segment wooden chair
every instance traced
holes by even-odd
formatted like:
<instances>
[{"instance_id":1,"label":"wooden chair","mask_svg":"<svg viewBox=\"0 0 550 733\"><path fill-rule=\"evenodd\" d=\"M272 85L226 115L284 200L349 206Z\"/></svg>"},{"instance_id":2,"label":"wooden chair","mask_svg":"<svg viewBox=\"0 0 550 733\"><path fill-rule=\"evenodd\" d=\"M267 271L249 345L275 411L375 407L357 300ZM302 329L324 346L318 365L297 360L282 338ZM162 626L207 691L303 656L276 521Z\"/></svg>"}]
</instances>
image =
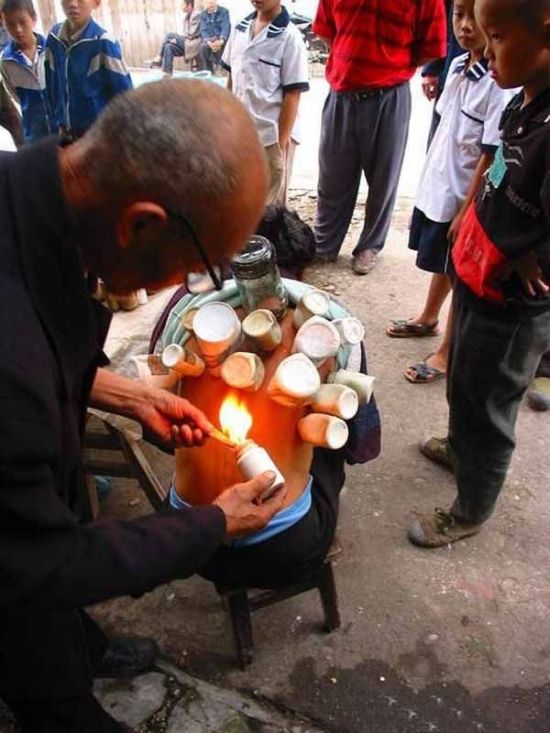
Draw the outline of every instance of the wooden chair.
<instances>
[{"instance_id":1,"label":"wooden chair","mask_svg":"<svg viewBox=\"0 0 550 733\"><path fill-rule=\"evenodd\" d=\"M251 616L254 612L314 589L318 589L324 615L324 630L330 632L339 627L341 623L332 561L343 551L336 540L329 550L324 562L316 572L296 583L272 590L263 590L244 588L229 590L217 589L230 615L238 664L242 670L252 662L254 649ZM155 474L138 441L106 421L101 421L102 431L87 429L85 437L85 467L92 504L97 509L97 498L93 476L104 476L132 478L138 481L152 507L156 510L164 506L166 491Z\"/></svg>"},{"instance_id":2,"label":"wooden chair","mask_svg":"<svg viewBox=\"0 0 550 733\"><path fill-rule=\"evenodd\" d=\"M252 662L254 649L251 616L254 612L314 589L318 589L324 615L324 631L331 632L340 626L341 622L333 568L333 561L342 551L341 545L335 540L320 568L312 575L294 584L271 590L258 590L243 588L231 590L218 590L224 604L230 615L238 664L243 669Z\"/></svg>"},{"instance_id":3,"label":"wooden chair","mask_svg":"<svg viewBox=\"0 0 550 733\"><path fill-rule=\"evenodd\" d=\"M89 422L84 441L85 457L84 464L92 507L97 512L97 498L93 481L93 476L120 477L136 479L154 510L159 510L163 505L167 492L153 470L138 440L104 420L100 420L102 431L91 428Z\"/></svg>"}]
</instances>

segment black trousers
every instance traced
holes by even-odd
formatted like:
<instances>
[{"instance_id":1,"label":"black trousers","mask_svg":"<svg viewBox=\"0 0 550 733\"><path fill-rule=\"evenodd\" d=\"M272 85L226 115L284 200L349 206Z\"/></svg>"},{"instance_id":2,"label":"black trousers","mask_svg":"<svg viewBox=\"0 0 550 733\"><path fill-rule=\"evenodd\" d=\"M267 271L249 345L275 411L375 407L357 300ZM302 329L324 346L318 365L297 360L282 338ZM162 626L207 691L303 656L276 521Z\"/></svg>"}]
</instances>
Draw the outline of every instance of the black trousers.
<instances>
[{"instance_id":1,"label":"black trousers","mask_svg":"<svg viewBox=\"0 0 550 733\"><path fill-rule=\"evenodd\" d=\"M503 307L487 303L476 298L462 284L456 283L453 299L453 341L448 374L447 393L450 410L449 439L454 461L458 494L451 511L460 520L477 523L485 521L491 514L504 482L515 445L515 425L520 402L541 361L541 357L550 350L550 308L520 305Z\"/></svg>"},{"instance_id":2,"label":"black trousers","mask_svg":"<svg viewBox=\"0 0 550 733\"><path fill-rule=\"evenodd\" d=\"M539 365L536 372L536 377L546 378L550 378L550 351L547 351L542 357Z\"/></svg>"},{"instance_id":3,"label":"black trousers","mask_svg":"<svg viewBox=\"0 0 550 733\"><path fill-rule=\"evenodd\" d=\"M215 583L220 590L243 587L260 588L274 588L290 584L306 577L321 565L332 542L338 517L339 494L345 480L343 452L316 449L311 469L312 479L312 505L308 513L297 523L285 531L261 543L239 548L224 546L218 550L200 574Z\"/></svg>"},{"instance_id":4,"label":"black trousers","mask_svg":"<svg viewBox=\"0 0 550 733\"><path fill-rule=\"evenodd\" d=\"M20 607L12 611L0 611L0 695L15 715L23 733L120 733L122 726L103 710L92 693L93 677L106 649L106 638L100 629L85 612L74 609L41 610L35 607Z\"/></svg>"}]
</instances>

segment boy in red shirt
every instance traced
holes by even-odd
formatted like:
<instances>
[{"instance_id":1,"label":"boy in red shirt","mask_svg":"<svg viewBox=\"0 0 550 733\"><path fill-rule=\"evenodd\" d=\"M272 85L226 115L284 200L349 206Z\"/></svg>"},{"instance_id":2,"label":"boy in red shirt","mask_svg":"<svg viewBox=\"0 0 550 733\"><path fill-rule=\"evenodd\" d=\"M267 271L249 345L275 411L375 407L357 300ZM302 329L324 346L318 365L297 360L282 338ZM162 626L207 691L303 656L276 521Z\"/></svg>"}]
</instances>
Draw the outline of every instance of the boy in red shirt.
<instances>
[{"instance_id":1,"label":"boy in red shirt","mask_svg":"<svg viewBox=\"0 0 550 733\"><path fill-rule=\"evenodd\" d=\"M454 330L448 384L450 415L448 446L456 477L458 494L450 510L421 515L410 525L408 535L411 543L425 547L442 546L478 532L489 517L503 485L515 444L514 429L519 405L543 355L550 349L550 0L476 0L476 20L484 33L490 72L501 88L524 87L504 111L502 141L476 199L465 214L452 255L456 276L454 292Z\"/></svg>"}]
</instances>

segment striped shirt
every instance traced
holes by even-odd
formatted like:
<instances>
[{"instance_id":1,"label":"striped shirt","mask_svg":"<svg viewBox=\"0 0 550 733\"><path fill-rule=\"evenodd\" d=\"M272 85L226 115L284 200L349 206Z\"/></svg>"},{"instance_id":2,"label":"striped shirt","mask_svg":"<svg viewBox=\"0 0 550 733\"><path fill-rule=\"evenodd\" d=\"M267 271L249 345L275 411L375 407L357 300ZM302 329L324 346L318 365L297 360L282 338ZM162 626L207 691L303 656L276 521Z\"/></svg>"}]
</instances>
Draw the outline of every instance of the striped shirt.
<instances>
[{"instance_id":1,"label":"striped shirt","mask_svg":"<svg viewBox=\"0 0 550 733\"><path fill-rule=\"evenodd\" d=\"M312 28L315 33L331 42L331 50L325 75L333 90L344 91L390 87L406 82L410 79L421 62L446 56L446 18L443 0L320 0L317 15Z\"/></svg>"}]
</instances>

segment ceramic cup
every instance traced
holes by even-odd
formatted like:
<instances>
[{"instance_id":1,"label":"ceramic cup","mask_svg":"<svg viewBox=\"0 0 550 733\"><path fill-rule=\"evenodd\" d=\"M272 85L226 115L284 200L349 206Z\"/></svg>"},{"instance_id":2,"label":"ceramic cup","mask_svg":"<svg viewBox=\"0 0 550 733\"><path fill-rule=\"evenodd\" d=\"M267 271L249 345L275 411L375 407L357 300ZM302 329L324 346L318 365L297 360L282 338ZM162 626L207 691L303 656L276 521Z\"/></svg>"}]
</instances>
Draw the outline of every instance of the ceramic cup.
<instances>
[{"instance_id":1,"label":"ceramic cup","mask_svg":"<svg viewBox=\"0 0 550 733\"><path fill-rule=\"evenodd\" d=\"M344 446L347 441L349 436L349 432L347 424L341 419L337 417L325 414L317 413L313 413L301 419L298 424L298 431L302 440L315 446L336 450Z\"/></svg>"},{"instance_id":2,"label":"ceramic cup","mask_svg":"<svg viewBox=\"0 0 550 733\"><path fill-rule=\"evenodd\" d=\"M282 334L280 326L275 316L272 311L265 309L257 309L248 315L242 323L243 333L248 337L263 351L269 352L274 350L282 342Z\"/></svg>"},{"instance_id":3,"label":"ceramic cup","mask_svg":"<svg viewBox=\"0 0 550 733\"><path fill-rule=\"evenodd\" d=\"M349 317L341 319L336 319L332 321L333 326L336 328L340 336L342 344L351 346L361 343L365 335L365 330L363 325L360 320L354 317Z\"/></svg>"},{"instance_id":4,"label":"ceramic cup","mask_svg":"<svg viewBox=\"0 0 550 733\"><path fill-rule=\"evenodd\" d=\"M250 391L257 391L261 386L263 382L265 374L265 370L262 360L255 354L248 352L233 352L223 363L221 367L221 377L226 384L234 388Z\"/></svg>"},{"instance_id":5,"label":"ceramic cup","mask_svg":"<svg viewBox=\"0 0 550 733\"><path fill-rule=\"evenodd\" d=\"M215 376L219 376L221 364L236 347L241 335L241 325L236 313L230 305L220 302L214 302L203 305L196 313L193 320L193 331L200 351L208 370L212 372Z\"/></svg>"},{"instance_id":6,"label":"ceramic cup","mask_svg":"<svg viewBox=\"0 0 550 733\"><path fill-rule=\"evenodd\" d=\"M305 355L317 366L321 366L326 359L336 355L341 345L341 340L338 332L331 322L319 316L313 316L304 323L297 332L293 346L293 353L299 352Z\"/></svg>"},{"instance_id":7,"label":"ceramic cup","mask_svg":"<svg viewBox=\"0 0 550 733\"><path fill-rule=\"evenodd\" d=\"M151 386L169 390L173 388L177 383L179 379L178 373L174 370L170 370L162 364L160 355L155 354L149 355L140 355L132 357L128 360L126 372L129 377L134 379L138 379Z\"/></svg>"},{"instance_id":8,"label":"ceramic cup","mask_svg":"<svg viewBox=\"0 0 550 733\"><path fill-rule=\"evenodd\" d=\"M268 393L272 399L281 404L289 407L293 407L310 404L322 384L317 369L308 357L300 353L286 357L280 362L268 386Z\"/></svg>"},{"instance_id":9,"label":"ceramic cup","mask_svg":"<svg viewBox=\"0 0 550 733\"><path fill-rule=\"evenodd\" d=\"M317 393L311 406L314 412L324 413L348 420L354 417L358 411L359 403L358 395L354 390L347 386L339 384L323 384Z\"/></svg>"},{"instance_id":10,"label":"ceramic cup","mask_svg":"<svg viewBox=\"0 0 550 733\"><path fill-rule=\"evenodd\" d=\"M270 496L285 483L285 479L265 449L251 440L246 440L238 450L237 455L237 466L245 479L249 480L267 471L272 471L276 474L272 483L266 491L261 496L262 501Z\"/></svg>"},{"instance_id":11,"label":"ceramic cup","mask_svg":"<svg viewBox=\"0 0 550 733\"><path fill-rule=\"evenodd\" d=\"M205 363L198 355L188 349L186 349L177 344L170 344L164 350L162 354L162 362L165 367L175 370L180 377L199 377L205 370Z\"/></svg>"},{"instance_id":12,"label":"ceramic cup","mask_svg":"<svg viewBox=\"0 0 550 733\"><path fill-rule=\"evenodd\" d=\"M372 376L349 370L341 369L329 375L327 382L334 384L344 385L354 390L359 398L359 405L367 404L370 400L372 395L375 378Z\"/></svg>"},{"instance_id":13,"label":"ceramic cup","mask_svg":"<svg viewBox=\"0 0 550 733\"><path fill-rule=\"evenodd\" d=\"M294 324L297 330L310 318L315 315L325 317L329 316L330 306L330 300L327 294L320 290L312 288L305 293L300 300L294 311L293 318Z\"/></svg>"}]
</instances>

